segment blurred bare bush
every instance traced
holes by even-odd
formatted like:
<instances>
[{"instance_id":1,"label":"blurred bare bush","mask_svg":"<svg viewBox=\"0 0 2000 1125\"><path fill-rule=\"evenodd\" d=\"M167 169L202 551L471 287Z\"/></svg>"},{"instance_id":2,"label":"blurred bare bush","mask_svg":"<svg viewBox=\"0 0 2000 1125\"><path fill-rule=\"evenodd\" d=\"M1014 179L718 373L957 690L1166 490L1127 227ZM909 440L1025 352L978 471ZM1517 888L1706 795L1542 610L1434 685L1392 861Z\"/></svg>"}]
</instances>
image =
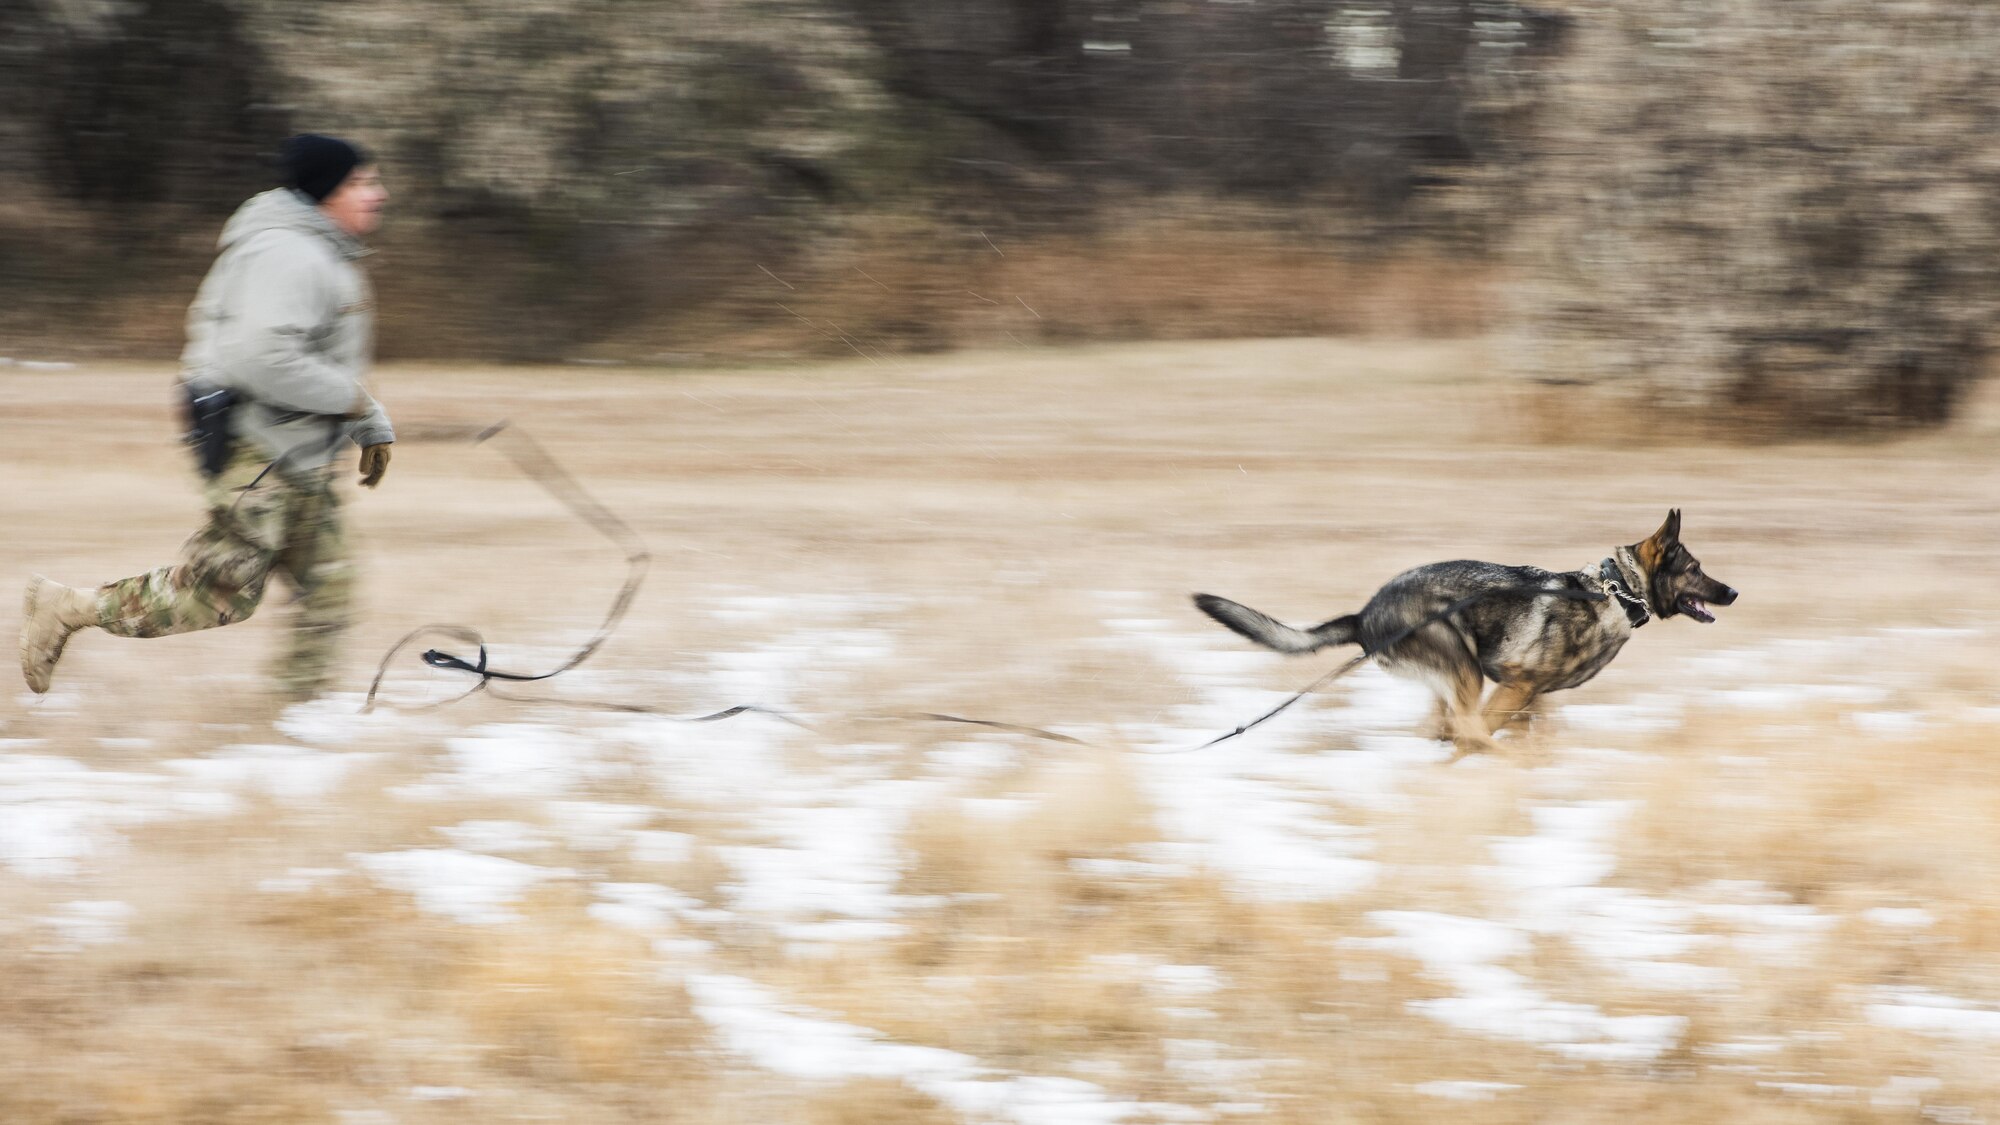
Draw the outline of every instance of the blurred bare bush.
<instances>
[{"instance_id":1,"label":"blurred bare bush","mask_svg":"<svg viewBox=\"0 0 2000 1125\"><path fill-rule=\"evenodd\" d=\"M1520 274L1516 363L1539 378L1607 387L1637 408L1693 412L1715 425L1819 431L1862 430L1940 423L1986 364L2000 293L2000 145L1991 126L2000 113L1994 46L2000 45L2000 7L1942 1L1895 4L1893 18L1866 0L1793 0L1783 4L1685 0L1589 0L1568 5L1573 41L1538 77L1521 115L1518 221L1509 233Z\"/></svg>"}]
</instances>

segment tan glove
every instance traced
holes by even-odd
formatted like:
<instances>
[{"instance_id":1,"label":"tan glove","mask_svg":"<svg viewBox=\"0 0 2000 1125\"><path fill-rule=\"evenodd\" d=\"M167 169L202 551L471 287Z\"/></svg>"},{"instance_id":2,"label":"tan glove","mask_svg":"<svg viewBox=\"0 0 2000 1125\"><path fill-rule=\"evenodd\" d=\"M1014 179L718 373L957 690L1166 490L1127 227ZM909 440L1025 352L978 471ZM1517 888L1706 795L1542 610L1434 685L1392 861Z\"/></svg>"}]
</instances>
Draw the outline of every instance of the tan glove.
<instances>
[{"instance_id":1,"label":"tan glove","mask_svg":"<svg viewBox=\"0 0 2000 1125\"><path fill-rule=\"evenodd\" d=\"M372 489L378 485L386 471L390 460L391 448L388 443L364 446L360 456L359 469L361 475L359 483L364 487Z\"/></svg>"}]
</instances>

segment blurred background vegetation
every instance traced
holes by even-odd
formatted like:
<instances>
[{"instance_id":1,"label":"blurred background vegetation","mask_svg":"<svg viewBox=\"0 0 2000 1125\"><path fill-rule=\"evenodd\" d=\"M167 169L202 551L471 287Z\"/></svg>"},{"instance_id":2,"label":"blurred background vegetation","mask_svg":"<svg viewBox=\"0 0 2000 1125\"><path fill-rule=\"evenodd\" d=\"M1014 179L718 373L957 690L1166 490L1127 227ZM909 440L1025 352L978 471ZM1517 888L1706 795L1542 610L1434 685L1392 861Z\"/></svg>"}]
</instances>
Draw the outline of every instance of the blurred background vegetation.
<instances>
[{"instance_id":1,"label":"blurred background vegetation","mask_svg":"<svg viewBox=\"0 0 2000 1125\"><path fill-rule=\"evenodd\" d=\"M1505 362L1562 393L1597 385L1637 410L1822 431L1940 423L1986 363L2000 282L2000 142L1993 138L2000 11L1946 1L1899 3L1890 22L1865 0L1113 0L18 0L0 8L0 337L10 354L169 356L222 219L273 177L267 156L290 131L334 132L372 147L396 198L374 262L383 358L646 362L859 354L877 362L957 346L1112 339L1356 333L1497 336Z\"/></svg>"}]
</instances>

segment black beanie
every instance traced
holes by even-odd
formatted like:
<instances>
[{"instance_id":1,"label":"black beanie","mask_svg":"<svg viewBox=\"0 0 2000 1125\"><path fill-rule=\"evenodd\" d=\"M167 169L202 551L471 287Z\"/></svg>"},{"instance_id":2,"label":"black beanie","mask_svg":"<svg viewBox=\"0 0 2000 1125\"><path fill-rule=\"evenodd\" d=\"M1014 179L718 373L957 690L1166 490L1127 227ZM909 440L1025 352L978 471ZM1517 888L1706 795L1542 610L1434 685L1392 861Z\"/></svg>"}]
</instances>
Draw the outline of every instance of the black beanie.
<instances>
[{"instance_id":1,"label":"black beanie","mask_svg":"<svg viewBox=\"0 0 2000 1125\"><path fill-rule=\"evenodd\" d=\"M285 141L280 158L285 176L285 185L301 192L318 202L322 202L335 191L356 167L372 162L366 151L344 140L316 134L300 134Z\"/></svg>"}]
</instances>

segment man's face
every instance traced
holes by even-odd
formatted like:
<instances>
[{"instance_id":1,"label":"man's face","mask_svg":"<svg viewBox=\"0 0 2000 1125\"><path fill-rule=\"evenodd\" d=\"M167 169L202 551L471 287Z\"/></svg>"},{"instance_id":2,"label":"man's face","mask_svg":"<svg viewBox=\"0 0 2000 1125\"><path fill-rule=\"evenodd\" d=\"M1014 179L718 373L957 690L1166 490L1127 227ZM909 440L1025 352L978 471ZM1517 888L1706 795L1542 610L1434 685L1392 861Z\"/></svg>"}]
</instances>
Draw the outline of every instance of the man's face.
<instances>
[{"instance_id":1,"label":"man's face","mask_svg":"<svg viewBox=\"0 0 2000 1125\"><path fill-rule=\"evenodd\" d=\"M381 182L378 168L371 164L356 168L319 206L337 226L350 235L363 238L379 228L382 209L389 196Z\"/></svg>"}]
</instances>

